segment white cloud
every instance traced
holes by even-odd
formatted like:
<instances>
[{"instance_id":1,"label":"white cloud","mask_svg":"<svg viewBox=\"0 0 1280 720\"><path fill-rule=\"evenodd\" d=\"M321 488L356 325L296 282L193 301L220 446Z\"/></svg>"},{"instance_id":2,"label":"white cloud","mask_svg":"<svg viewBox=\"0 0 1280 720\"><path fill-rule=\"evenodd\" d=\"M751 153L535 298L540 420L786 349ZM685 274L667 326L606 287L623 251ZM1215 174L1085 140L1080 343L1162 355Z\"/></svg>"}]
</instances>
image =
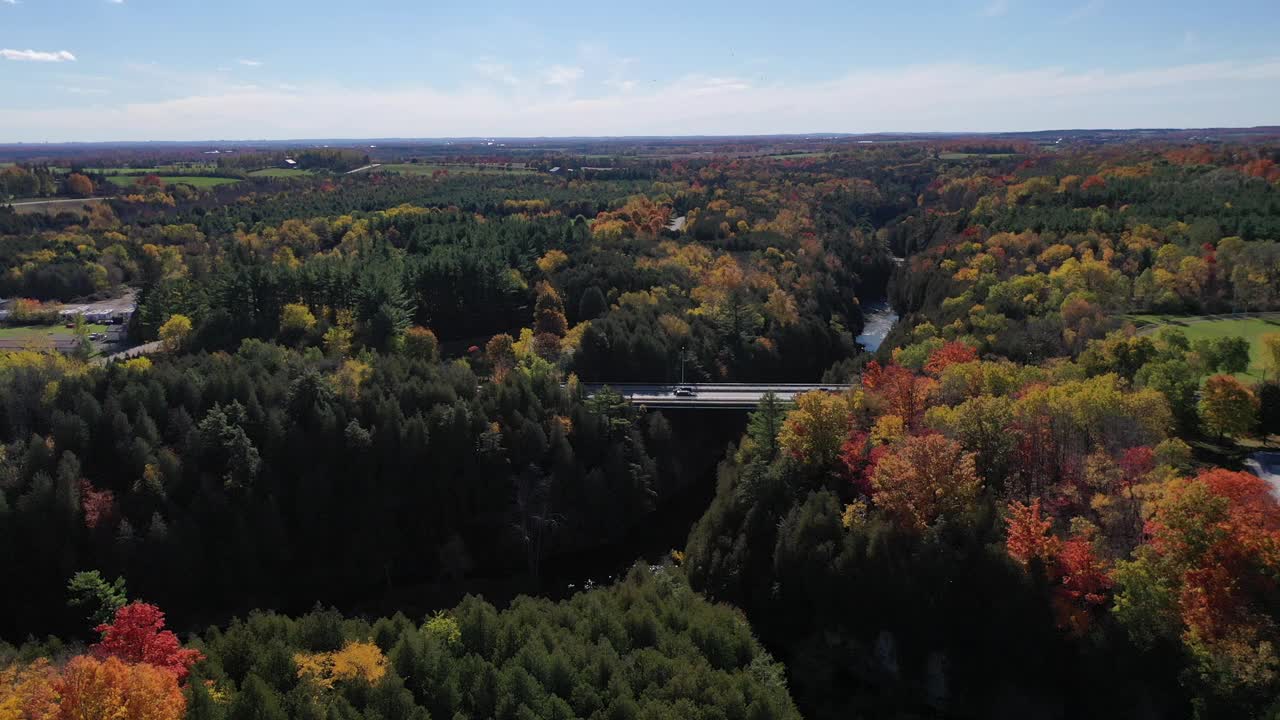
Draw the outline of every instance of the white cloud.
<instances>
[{"instance_id":1,"label":"white cloud","mask_svg":"<svg viewBox=\"0 0 1280 720\"><path fill-rule=\"evenodd\" d=\"M0 0L0 2L4 2L2 3L7 4L14 5L19 4L19 0Z\"/></svg>"},{"instance_id":2,"label":"white cloud","mask_svg":"<svg viewBox=\"0 0 1280 720\"><path fill-rule=\"evenodd\" d=\"M744 134L905 131L981 131L1116 127L1206 127L1268 124L1280 115L1280 57L1253 61L1201 63L1119 72L1101 70L1071 71L1060 68L1018 69L972 64L939 64L852 71L835 78L804 83L755 83L736 77L688 76L667 82L645 83L629 92L602 84L598 95L566 97L560 87L470 86L451 92L427 85L385 90L335 85L306 85L290 88L218 85L175 90L170 100L128 103L94 98L95 128L117 128L109 137L89 134L79 115L60 107L33 108L11 96L0 98L0 137L7 141L115 140L191 140L217 138L386 137Z\"/></svg>"},{"instance_id":3,"label":"white cloud","mask_svg":"<svg viewBox=\"0 0 1280 720\"><path fill-rule=\"evenodd\" d=\"M0 58L17 61L52 62L75 61L75 55L65 50L52 52L29 50L0 49Z\"/></svg>"},{"instance_id":4,"label":"white cloud","mask_svg":"<svg viewBox=\"0 0 1280 720\"><path fill-rule=\"evenodd\" d=\"M241 65L248 67L259 67L263 65L262 61L255 60L251 59L240 59L236 61Z\"/></svg>"},{"instance_id":5,"label":"white cloud","mask_svg":"<svg viewBox=\"0 0 1280 720\"><path fill-rule=\"evenodd\" d=\"M544 78L546 83L552 85L564 86L571 85L582 77L584 73L583 68L560 65L553 65L544 72Z\"/></svg>"},{"instance_id":6,"label":"white cloud","mask_svg":"<svg viewBox=\"0 0 1280 720\"><path fill-rule=\"evenodd\" d=\"M108 0L109 5L110 4L124 4L125 0Z\"/></svg>"}]
</instances>

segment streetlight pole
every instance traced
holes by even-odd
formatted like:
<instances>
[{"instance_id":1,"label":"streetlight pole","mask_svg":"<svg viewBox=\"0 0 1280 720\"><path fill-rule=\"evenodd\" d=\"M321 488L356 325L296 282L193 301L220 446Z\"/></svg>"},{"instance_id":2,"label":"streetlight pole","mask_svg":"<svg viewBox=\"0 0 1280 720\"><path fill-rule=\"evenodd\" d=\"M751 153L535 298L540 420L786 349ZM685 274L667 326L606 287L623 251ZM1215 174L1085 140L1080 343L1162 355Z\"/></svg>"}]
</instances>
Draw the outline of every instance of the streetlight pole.
<instances>
[{"instance_id":1,"label":"streetlight pole","mask_svg":"<svg viewBox=\"0 0 1280 720\"><path fill-rule=\"evenodd\" d=\"M686 350L683 345L680 350L681 371L680 380L680 384L683 385L685 384L685 370Z\"/></svg>"}]
</instances>

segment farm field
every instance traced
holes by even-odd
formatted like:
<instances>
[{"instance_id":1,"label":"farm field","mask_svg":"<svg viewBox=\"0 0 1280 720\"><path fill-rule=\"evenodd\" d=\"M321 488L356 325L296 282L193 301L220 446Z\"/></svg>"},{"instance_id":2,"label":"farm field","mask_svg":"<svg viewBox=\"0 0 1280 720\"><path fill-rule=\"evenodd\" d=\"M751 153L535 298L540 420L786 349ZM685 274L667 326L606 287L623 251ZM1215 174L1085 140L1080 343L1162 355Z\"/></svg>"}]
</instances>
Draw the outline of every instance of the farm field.
<instances>
[{"instance_id":1,"label":"farm field","mask_svg":"<svg viewBox=\"0 0 1280 720\"><path fill-rule=\"evenodd\" d=\"M818 158L827 157L834 154L828 151L787 152L770 153L764 157L780 159L795 159Z\"/></svg>"},{"instance_id":2,"label":"farm field","mask_svg":"<svg viewBox=\"0 0 1280 720\"><path fill-rule=\"evenodd\" d=\"M1250 344L1250 367L1245 373L1237 374L1238 380L1263 380L1264 369L1262 365L1261 336L1270 333L1280 333L1280 313L1265 313L1255 316L1236 318L1225 316L1185 316L1142 314L1128 316L1138 323L1147 323L1139 329L1143 333L1153 333L1164 327L1176 327L1181 329L1190 340L1239 336L1247 338Z\"/></svg>"},{"instance_id":3,"label":"farm field","mask_svg":"<svg viewBox=\"0 0 1280 720\"><path fill-rule=\"evenodd\" d=\"M203 172L216 170L217 166L211 163L178 163L173 164L138 167L115 167L93 168L89 171L107 174L136 173L140 172L163 173Z\"/></svg>"},{"instance_id":4,"label":"farm field","mask_svg":"<svg viewBox=\"0 0 1280 720\"><path fill-rule=\"evenodd\" d=\"M395 163L393 164L385 164L376 169L380 171L395 172L408 175L429 175L440 170L445 170L451 173L524 174L531 174L535 172L524 167L513 166L510 170L495 166L486 166L478 167L468 164L405 163Z\"/></svg>"},{"instance_id":5,"label":"farm field","mask_svg":"<svg viewBox=\"0 0 1280 720\"><path fill-rule=\"evenodd\" d=\"M946 160L959 160L983 158L984 159L1006 159L1016 156L1012 153L975 153L953 152L945 152L938 155L939 159Z\"/></svg>"},{"instance_id":6,"label":"farm field","mask_svg":"<svg viewBox=\"0 0 1280 720\"><path fill-rule=\"evenodd\" d=\"M247 173L251 177L303 177L313 175L313 171L294 168L266 168Z\"/></svg>"},{"instance_id":7,"label":"farm field","mask_svg":"<svg viewBox=\"0 0 1280 720\"><path fill-rule=\"evenodd\" d=\"M186 176L171 175L158 177L164 184L172 184L183 183L199 188L204 188L239 182L239 179L233 178L194 176ZM134 176L114 175L107 178L109 182L118 187L126 188L135 185L142 176Z\"/></svg>"}]
</instances>

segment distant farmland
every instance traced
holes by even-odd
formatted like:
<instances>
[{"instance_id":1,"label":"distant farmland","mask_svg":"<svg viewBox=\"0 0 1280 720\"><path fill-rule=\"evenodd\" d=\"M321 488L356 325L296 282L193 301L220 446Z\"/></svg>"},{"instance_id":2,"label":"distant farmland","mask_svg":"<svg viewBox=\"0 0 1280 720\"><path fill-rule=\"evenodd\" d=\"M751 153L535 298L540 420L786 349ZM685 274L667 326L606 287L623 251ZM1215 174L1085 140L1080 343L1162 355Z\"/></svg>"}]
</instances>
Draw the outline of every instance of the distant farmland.
<instances>
[{"instance_id":1,"label":"distant farmland","mask_svg":"<svg viewBox=\"0 0 1280 720\"><path fill-rule=\"evenodd\" d=\"M513 164L511 168L507 169L499 165L486 165L456 164L416 163L395 163L382 165L374 171L394 172L411 175L429 175L441 170L456 174L467 173L513 174L530 173L535 172L525 167Z\"/></svg>"},{"instance_id":2,"label":"distant farmland","mask_svg":"<svg viewBox=\"0 0 1280 720\"><path fill-rule=\"evenodd\" d=\"M986 159L1007 159L1017 156L1012 153L979 153L957 152L943 152L938 155L939 159L946 160Z\"/></svg>"},{"instance_id":3,"label":"distant farmland","mask_svg":"<svg viewBox=\"0 0 1280 720\"><path fill-rule=\"evenodd\" d=\"M174 164L155 166L129 167L115 167L85 168L84 172L105 175L122 175L144 173L174 175L184 173L217 171L217 166L211 163L180 163ZM67 168L59 168L60 171L69 172Z\"/></svg>"},{"instance_id":4,"label":"distant farmland","mask_svg":"<svg viewBox=\"0 0 1280 720\"><path fill-rule=\"evenodd\" d=\"M157 176L163 184L187 184L200 189L239 182L237 178L194 176ZM106 177L108 181L117 187L128 188L134 185L144 177L140 176L113 175Z\"/></svg>"},{"instance_id":5,"label":"distant farmland","mask_svg":"<svg viewBox=\"0 0 1280 720\"><path fill-rule=\"evenodd\" d=\"M313 171L295 168L268 168L253 171L247 174L251 177L273 177L277 178L284 177L304 177L313 175Z\"/></svg>"},{"instance_id":6,"label":"distant farmland","mask_svg":"<svg viewBox=\"0 0 1280 720\"><path fill-rule=\"evenodd\" d=\"M1164 327L1174 327L1182 330L1190 341L1238 336L1246 338L1250 344L1250 365L1247 371L1236 376L1240 379L1257 380L1263 379L1265 371L1260 337L1265 334L1280 333L1280 313L1262 313L1246 317L1218 316L1187 316L1140 314L1130 316L1135 322L1148 323L1140 328L1141 333L1153 333Z\"/></svg>"}]
</instances>

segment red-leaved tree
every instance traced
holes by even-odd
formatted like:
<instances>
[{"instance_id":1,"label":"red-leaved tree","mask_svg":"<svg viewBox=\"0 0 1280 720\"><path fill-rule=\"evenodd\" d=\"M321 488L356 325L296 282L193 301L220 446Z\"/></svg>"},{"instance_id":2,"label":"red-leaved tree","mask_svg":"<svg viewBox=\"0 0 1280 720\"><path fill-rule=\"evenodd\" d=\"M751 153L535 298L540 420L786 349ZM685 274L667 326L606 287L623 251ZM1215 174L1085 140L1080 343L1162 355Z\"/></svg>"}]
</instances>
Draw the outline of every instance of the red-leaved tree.
<instances>
[{"instance_id":1,"label":"red-leaved tree","mask_svg":"<svg viewBox=\"0 0 1280 720\"><path fill-rule=\"evenodd\" d=\"M98 490L87 479L81 479L80 484L83 514L86 527L92 530L101 525L109 527L113 524L115 513L114 494L109 490Z\"/></svg>"},{"instance_id":2,"label":"red-leaved tree","mask_svg":"<svg viewBox=\"0 0 1280 720\"><path fill-rule=\"evenodd\" d=\"M198 650L182 648L180 641L174 633L164 629L164 613L156 606L141 602L133 602L119 609L112 624L101 624L95 629L103 635L101 641L90 648L93 654L99 658L115 657L128 663L146 663L172 672L181 683L193 665L205 657Z\"/></svg>"},{"instance_id":3,"label":"red-leaved tree","mask_svg":"<svg viewBox=\"0 0 1280 720\"><path fill-rule=\"evenodd\" d=\"M937 384L933 379L916 375L909 369L896 365L881 366L877 361L871 361L866 367L862 379L863 388L881 400L886 415L896 415L902 418L909 428L916 428L921 417L929 405L930 398Z\"/></svg>"},{"instance_id":4,"label":"red-leaved tree","mask_svg":"<svg viewBox=\"0 0 1280 720\"><path fill-rule=\"evenodd\" d=\"M973 361L977 359L977 353L975 349L965 343L957 341L952 341L946 343L940 348L931 353L924 367L925 372L936 377L940 375L949 366Z\"/></svg>"}]
</instances>

